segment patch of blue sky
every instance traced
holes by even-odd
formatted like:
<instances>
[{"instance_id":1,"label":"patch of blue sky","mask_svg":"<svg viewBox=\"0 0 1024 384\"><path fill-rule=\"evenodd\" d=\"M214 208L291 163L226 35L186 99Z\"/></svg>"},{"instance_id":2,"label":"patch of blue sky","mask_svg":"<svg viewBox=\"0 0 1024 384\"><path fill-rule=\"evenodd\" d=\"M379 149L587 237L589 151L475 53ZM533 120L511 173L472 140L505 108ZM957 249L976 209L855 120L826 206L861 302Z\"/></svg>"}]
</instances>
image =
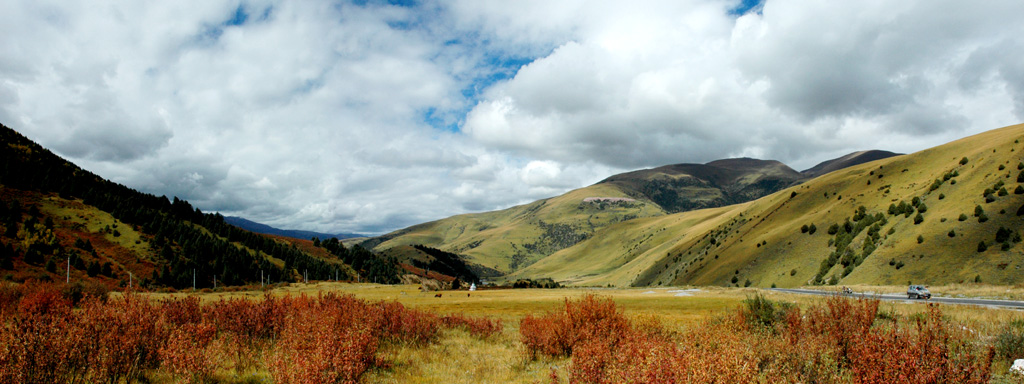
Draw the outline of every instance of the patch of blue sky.
<instances>
[{"instance_id":1,"label":"patch of blue sky","mask_svg":"<svg viewBox=\"0 0 1024 384\"><path fill-rule=\"evenodd\" d=\"M428 108L423 111L421 117L423 122L436 129L455 133L459 132L466 116L472 108L478 104L483 93L490 87L499 82L511 79L524 66L536 59L534 58L505 56L501 55L487 55L481 63L481 67L476 76L466 81L466 86L459 91L465 100L461 107L454 110L440 110L434 107Z\"/></svg>"},{"instance_id":2,"label":"patch of blue sky","mask_svg":"<svg viewBox=\"0 0 1024 384\"><path fill-rule=\"evenodd\" d=\"M436 107L430 107L422 112L422 116L423 122L436 129L452 132L457 132L459 129L459 122L448 117L446 113L440 112Z\"/></svg>"},{"instance_id":3,"label":"patch of blue sky","mask_svg":"<svg viewBox=\"0 0 1024 384\"><path fill-rule=\"evenodd\" d=\"M366 7L368 5L384 5L397 6L411 8L417 7L420 3L420 1L414 0L352 0L351 4L362 7Z\"/></svg>"},{"instance_id":4,"label":"patch of blue sky","mask_svg":"<svg viewBox=\"0 0 1024 384\"><path fill-rule=\"evenodd\" d=\"M249 17L249 15L246 11L244 5L240 4L236 9L233 16L222 24L225 26L239 26L245 24Z\"/></svg>"},{"instance_id":5,"label":"patch of blue sky","mask_svg":"<svg viewBox=\"0 0 1024 384\"><path fill-rule=\"evenodd\" d=\"M498 55L488 55L482 64L485 68L483 75L476 78L466 87L461 91L462 95L468 99L475 100L485 90L496 83L510 79L515 76L522 67L534 61L537 58L527 57L521 57Z\"/></svg>"},{"instance_id":6,"label":"patch of blue sky","mask_svg":"<svg viewBox=\"0 0 1024 384\"><path fill-rule=\"evenodd\" d=\"M216 42L224 32L225 28L240 27L248 23L265 21L270 17L273 11L273 7L269 6L262 10L257 17L253 21L251 10L247 8L245 4L239 4L226 20L216 25L207 25L199 35L194 39L196 44L203 45L212 44Z\"/></svg>"},{"instance_id":7,"label":"patch of blue sky","mask_svg":"<svg viewBox=\"0 0 1024 384\"><path fill-rule=\"evenodd\" d=\"M742 0L736 6L728 11L730 15L737 16L741 16L746 14L750 12L754 12L759 15L762 13L763 7L766 0Z\"/></svg>"}]
</instances>

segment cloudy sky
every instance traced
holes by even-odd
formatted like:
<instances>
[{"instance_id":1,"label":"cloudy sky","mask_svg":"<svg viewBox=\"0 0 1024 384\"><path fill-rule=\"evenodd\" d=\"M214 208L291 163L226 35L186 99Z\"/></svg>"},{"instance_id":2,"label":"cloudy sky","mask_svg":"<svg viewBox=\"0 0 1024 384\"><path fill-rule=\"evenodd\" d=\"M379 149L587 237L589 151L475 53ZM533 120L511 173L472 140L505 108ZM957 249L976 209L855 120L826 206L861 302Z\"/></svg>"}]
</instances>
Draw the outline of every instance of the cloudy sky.
<instances>
[{"instance_id":1,"label":"cloudy sky","mask_svg":"<svg viewBox=\"0 0 1024 384\"><path fill-rule=\"evenodd\" d=\"M240 216L279 227L334 232L379 233L456 214L504 208L588 185L620 171L677 163L745 156L780 160L799 170L859 149L911 152L1024 120L1024 2L1008 1L879 0L835 1L772 0L759 4L712 0L622 1L460 1L430 2L217 0L133 1L6 0L0 3L0 121L74 162L105 177L149 193L185 198L204 210Z\"/></svg>"}]
</instances>

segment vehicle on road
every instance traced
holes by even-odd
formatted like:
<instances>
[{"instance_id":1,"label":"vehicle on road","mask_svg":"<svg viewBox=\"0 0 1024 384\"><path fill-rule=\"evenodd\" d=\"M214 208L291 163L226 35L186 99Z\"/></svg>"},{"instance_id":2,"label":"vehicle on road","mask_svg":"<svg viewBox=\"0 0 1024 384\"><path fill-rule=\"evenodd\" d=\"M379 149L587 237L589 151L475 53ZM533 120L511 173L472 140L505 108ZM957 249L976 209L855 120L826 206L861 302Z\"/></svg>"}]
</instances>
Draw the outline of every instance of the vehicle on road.
<instances>
[{"instance_id":1,"label":"vehicle on road","mask_svg":"<svg viewBox=\"0 0 1024 384\"><path fill-rule=\"evenodd\" d=\"M910 285L907 292L908 299L930 299L932 295L926 287L922 285Z\"/></svg>"}]
</instances>

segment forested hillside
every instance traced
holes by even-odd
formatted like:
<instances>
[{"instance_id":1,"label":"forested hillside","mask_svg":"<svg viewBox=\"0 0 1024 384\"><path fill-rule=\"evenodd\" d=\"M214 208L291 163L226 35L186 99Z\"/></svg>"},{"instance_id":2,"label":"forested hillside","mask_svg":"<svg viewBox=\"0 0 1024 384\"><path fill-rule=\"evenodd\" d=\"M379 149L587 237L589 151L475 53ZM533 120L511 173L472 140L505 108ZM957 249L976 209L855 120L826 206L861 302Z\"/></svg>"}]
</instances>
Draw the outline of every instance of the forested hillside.
<instances>
[{"instance_id":1,"label":"forested hillside","mask_svg":"<svg viewBox=\"0 0 1024 384\"><path fill-rule=\"evenodd\" d=\"M77 279L92 279L111 285L139 284L180 288L195 286L258 284L262 282L291 282L306 277L310 279L357 279L398 282L398 273L394 263L358 247L346 248L335 240L326 257L317 257L286 241L246 231L228 224L220 214L203 213L183 200L143 193L103 179L57 156L8 127L0 126L0 274L10 279L64 279L66 274Z\"/></svg>"}]
</instances>

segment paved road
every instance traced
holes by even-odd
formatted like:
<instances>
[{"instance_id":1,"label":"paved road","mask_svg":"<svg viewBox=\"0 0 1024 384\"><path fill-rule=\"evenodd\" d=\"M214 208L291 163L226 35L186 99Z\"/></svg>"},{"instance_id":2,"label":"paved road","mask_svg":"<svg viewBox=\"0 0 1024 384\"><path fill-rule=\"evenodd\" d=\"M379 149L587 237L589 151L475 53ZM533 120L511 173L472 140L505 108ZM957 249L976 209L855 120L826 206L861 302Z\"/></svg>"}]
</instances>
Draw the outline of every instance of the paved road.
<instances>
[{"instance_id":1,"label":"paved road","mask_svg":"<svg viewBox=\"0 0 1024 384\"><path fill-rule=\"evenodd\" d=\"M940 297L934 297L929 300L914 300L908 299L906 295L879 295L854 292L853 297L876 297L882 300L886 300L910 302L918 302L922 303L927 302L935 302L949 304L976 305L983 306L993 306L1020 309L1024 309L1024 301L993 300L989 299L956 298ZM836 291L832 291L801 289L789 289L773 288L772 291L801 294L808 294L829 296L837 293Z\"/></svg>"}]
</instances>

